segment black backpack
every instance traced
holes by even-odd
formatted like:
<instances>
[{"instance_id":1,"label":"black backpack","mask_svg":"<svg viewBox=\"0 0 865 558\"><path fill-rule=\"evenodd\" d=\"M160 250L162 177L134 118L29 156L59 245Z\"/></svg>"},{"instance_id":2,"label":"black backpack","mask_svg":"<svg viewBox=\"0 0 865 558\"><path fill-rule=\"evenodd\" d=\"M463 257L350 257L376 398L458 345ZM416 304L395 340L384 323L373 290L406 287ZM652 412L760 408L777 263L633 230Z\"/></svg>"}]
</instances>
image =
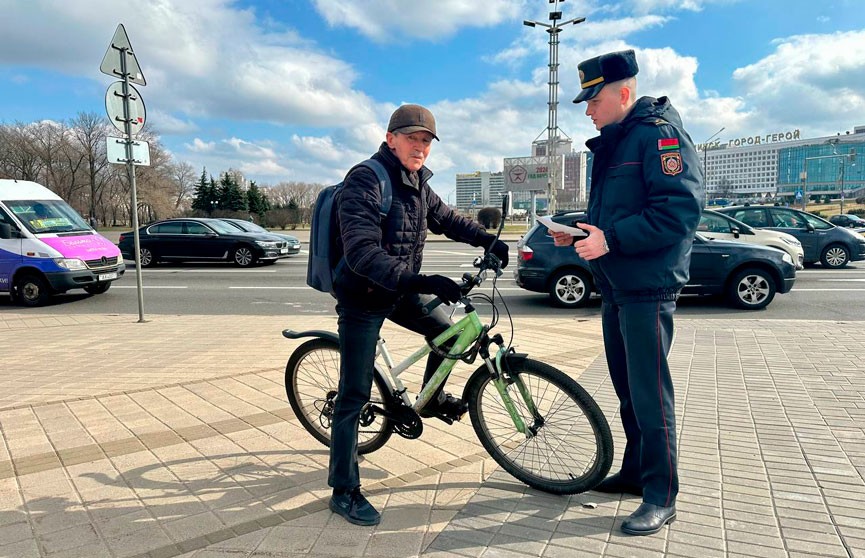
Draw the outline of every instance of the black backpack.
<instances>
[{"instance_id":1,"label":"black backpack","mask_svg":"<svg viewBox=\"0 0 865 558\"><path fill-rule=\"evenodd\" d=\"M339 250L337 240L338 231L335 198L337 193L344 183L345 179L341 182L325 188L320 192L316 200L312 215L307 276L307 284L317 290L334 295L333 287L334 271L340 259L335 257ZM355 166L346 174L346 178L357 168L364 166L375 172L381 192L381 200L380 214L382 219L388 214L392 203L392 185L386 169L378 160L369 159Z\"/></svg>"}]
</instances>

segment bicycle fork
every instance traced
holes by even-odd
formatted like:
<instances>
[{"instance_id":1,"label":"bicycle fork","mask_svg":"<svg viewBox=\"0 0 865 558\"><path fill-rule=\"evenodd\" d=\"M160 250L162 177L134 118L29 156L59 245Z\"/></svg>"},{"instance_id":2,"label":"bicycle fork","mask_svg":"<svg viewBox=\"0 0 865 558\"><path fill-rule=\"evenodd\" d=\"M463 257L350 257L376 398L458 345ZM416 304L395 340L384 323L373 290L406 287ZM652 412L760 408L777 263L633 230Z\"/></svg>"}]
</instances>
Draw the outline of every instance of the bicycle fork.
<instances>
[{"instance_id":1,"label":"bicycle fork","mask_svg":"<svg viewBox=\"0 0 865 558\"><path fill-rule=\"evenodd\" d=\"M492 380L501 399L517 430L528 438L533 438L544 424L544 419L540 415L528 389L519 374L512 374L508 368L506 348L500 344L495 356L495 364L489 357L485 357L484 361L490 373ZM522 399L533 420L531 426L527 425L521 413L508 390L509 383L516 385Z\"/></svg>"}]
</instances>

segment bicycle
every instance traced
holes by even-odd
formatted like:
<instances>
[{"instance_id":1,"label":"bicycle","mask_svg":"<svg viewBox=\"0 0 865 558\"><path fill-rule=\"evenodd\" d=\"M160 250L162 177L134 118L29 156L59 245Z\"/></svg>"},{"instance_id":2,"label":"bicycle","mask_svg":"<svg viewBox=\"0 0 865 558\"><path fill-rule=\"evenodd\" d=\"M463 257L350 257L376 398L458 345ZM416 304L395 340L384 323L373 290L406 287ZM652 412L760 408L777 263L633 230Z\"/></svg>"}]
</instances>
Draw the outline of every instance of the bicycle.
<instances>
[{"instance_id":1,"label":"bicycle","mask_svg":"<svg viewBox=\"0 0 865 558\"><path fill-rule=\"evenodd\" d=\"M506 345L501 334L488 335L498 320L495 282L502 273L499 259L492 253L475 259L476 274L464 273L461 287L465 315L444 332L398 364L394 363L383 338L378 339L372 397L361 413L358 434L358 454L371 453L385 445L394 432L407 439L416 439L423 434L423 422L419 414L459 360L472 364L479 355L484 363L471 375L464 388L462 399L467 403L472 425L482 445L495 461L513 476L531 487L554 494L574 494L590 490L607 475L613 459L613 442L608 423L600 407L579 383L554 367L515 352L510 342ZM299 421L310 434L328 447L330 442L330 425L339 379L339 338L335 333L319 330L298 332L286 329L282 334L289 339L314 338L301 344L291 355L286 366L285 380L288 399ZM399 375L433 351L446 358L413 403ZM473 297L490 301L494 316L489 325L483 324L472 302ZM493 296L469 293L484 281L489 271L493 271ZM435 298L424 309L428 313L442 302ZM436 415L449 424L462 417ZM442 349L453 339L450 349ZM492 344L499 347L491 353Z\"/></svg>"}]
</instances>

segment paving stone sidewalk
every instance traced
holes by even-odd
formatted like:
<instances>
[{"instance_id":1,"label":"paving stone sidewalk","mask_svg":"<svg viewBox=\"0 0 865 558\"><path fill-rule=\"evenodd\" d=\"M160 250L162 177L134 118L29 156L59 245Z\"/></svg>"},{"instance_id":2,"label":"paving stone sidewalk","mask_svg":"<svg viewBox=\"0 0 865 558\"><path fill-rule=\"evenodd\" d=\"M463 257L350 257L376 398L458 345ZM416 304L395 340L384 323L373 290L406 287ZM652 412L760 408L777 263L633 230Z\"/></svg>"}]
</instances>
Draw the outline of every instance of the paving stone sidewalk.
<instances>
[{"instance_id":1,"label":"paving stone sidewalk","mask_svg":"<svg viewBox=\"0 0 865 558\"><path fill-rule=\"evenodd\" d=\"M332 317L158 316L141 325L133 315L30 317L24 312L0 314L0 437L0 557L59 556L240 557L295 556L865 556L865 430L865 366L859 357L865 347L865 335L859 323L746 320L679 320L671 361L677 389L681 485L678 521L654 537L626 537L616 527L639 502L593 493L558 498L529 489L499 470L481 449L468 422L450 427L430 420L421 440L394 439L362 462L364 487L385 517L377 528L353 527L327 511L326 450L301 429L286 402L282 377L287 356L298 343L281 338L280 329L334 329ZM619 449L623 445L615 398L606 375L597 320L518 319L516 337L519 348L572 374L596 397L610 420ZM408 356L420 339L390 325L384 332L396 357ZM473 368L464 366L452 381L459 387ZM421 369L407 379L416 383Z\"/></svg>"}]
</instances>

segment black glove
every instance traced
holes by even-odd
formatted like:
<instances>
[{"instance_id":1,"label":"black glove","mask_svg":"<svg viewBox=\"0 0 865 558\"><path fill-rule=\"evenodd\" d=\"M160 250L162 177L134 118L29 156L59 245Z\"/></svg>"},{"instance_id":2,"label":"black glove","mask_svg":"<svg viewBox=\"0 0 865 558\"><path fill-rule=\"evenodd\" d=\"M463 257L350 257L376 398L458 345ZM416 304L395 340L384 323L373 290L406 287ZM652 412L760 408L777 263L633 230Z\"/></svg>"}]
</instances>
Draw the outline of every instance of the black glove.
<instances>
[{"instance_id":1,"label":"black glove","mask_svg":"<svg viewBox=\"0 0 865 558\"><path fill-rule=\"evenodd\" d=\"M451 279L441 275L408 274L403 276L400 280L400 287L408 292L423 294L432 294L436 296L446 303L450 304L458 301L462 296L459 285Z\"/></svg>"},{"instance_id":2,"label":"black glove","mask_svg":"<svg viewBox=\"0 0 865 558\"><path fill-rule=\"evenodd\" d=\"M479 232L476 241L478 246L482 246L497 257L501 262L501 267L503 268L507 266L509 261L508 254L509 247L504 241L495 238L497 236L484 232Z\"/></svg>"}]
</instances>

